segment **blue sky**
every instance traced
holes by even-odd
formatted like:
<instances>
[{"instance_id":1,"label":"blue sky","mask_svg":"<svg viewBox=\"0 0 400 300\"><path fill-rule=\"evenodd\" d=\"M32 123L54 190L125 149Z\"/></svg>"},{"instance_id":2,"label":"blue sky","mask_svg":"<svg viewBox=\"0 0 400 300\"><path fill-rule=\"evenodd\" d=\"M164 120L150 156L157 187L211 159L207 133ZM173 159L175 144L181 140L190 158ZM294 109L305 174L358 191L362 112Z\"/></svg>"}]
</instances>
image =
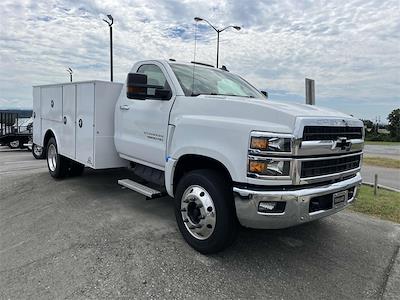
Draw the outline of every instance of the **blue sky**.
<instances>
[{"instance_id":1,"label":"blue sky","mask_svg":"<svg viewBox=\"0 0 400 300\"><path fill-rule=\"evenodd\" d=\"M109 44L108 27L101 19L110 12L115 18L114 33L114 71L115 81L124 81L127 73L135 61L148 58L175 59L185 61L193 60L195 16L206 18L217 26L238 25L243 27L242 31L228 30L221 34L220 61L232 71L240 74L259 88L267 90L271 99L304 103L304 77L313 78L316 82L316 104L337 109L359 117L373 119L379 115L383 121L391 110L400 106L400 13L398 0L294 1L275 1L239 0L225 1L125 0L121 1L99 0L53 0L45 1L3 0L0 5L2 16L0 28L0 108L32 108L32 85L68 81L67 67L74 69L74 80L109 79ZM216 34L205 25L198 27L197 61L215 64Z\"/></svg>"}]
</instances>

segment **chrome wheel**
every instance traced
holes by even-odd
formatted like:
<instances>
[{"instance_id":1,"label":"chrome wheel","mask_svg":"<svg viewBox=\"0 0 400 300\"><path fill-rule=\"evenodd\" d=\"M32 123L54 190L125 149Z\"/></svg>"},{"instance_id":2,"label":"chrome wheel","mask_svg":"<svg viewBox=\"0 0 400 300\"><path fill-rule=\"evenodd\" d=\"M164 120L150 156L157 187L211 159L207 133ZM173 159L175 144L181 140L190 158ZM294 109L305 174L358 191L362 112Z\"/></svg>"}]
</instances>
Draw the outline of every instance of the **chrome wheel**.
<instances>
[{"instance_id":1,"label":"chrome wheel","mask_svg":"<svg viewBox=\"0 0 400 300\"><path fill-rule=\"evenodd\" d=\"M56 170L57 164L57 150L54 144L50 144L48 148L47 162L48 162L49 169L53 172Z\"/></svg>"},{"instance_id":2,"label":"chrome wheel","mask_svg":"<svg viewBox=\"0 0 400 300\"><path fill-rule=\"evenodd\" d=\"M181 201L181 213L182 219L186 228L191 235L197 239L204 240L210 237L214 231L216 223L216 213L214 203L208 192L200 186L196 185L192 185L187 188L183 194Z\"/></svg>"},{"instance_id":3,"label":"chrome wheel","mask_svg":"<svg viewBox=\"0 0 400 300\"><path fill-rule=\"evenodd\" d=\"M33 150L34 154L38 157L41 157L43 152L43 148L35 144L33 146Z\"/></svg>"}]
</instances>

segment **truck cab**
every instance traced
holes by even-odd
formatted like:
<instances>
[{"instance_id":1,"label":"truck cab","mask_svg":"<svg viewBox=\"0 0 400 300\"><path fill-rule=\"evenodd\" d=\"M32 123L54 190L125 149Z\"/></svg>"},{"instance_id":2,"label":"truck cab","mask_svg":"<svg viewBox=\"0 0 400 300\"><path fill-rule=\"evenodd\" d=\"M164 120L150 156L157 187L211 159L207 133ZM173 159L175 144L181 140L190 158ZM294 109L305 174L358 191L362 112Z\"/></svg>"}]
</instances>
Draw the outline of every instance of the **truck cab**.
<instances>
[{"instance_id":1,"label":"truck cab","mask_svg":"<svg viewBox=\"0 0 400 300\"><path fill-rule=\"evenodd\" d=\"M180 231L187 242L194 248L203 253L210 253L222 250L233 242L239 225L252 228L273 229L289 227L318 219L340 211L355 201L357 189L361 182L360 172L364 139L363 125L361 121L340 112L315 106L283 103L269 100L263 94L242 78L225 70L199 64L160 60L147 60L136 63L130 71L124 84L105 86L101 93L94 93L94 116L89 121L89 131L101 125L113 130L101 139L103 146L94 147L92 151L95 163L78 154L86 147L74 148L75 156L68 155L61 149L66 143L62 132L40 117L40 134L34 142L46 148L50 173L57 178L57 174L50 170L59 167L60 163L98 168L127 166L150 184L143 185L126 178L119 183L150 197L161 195L163 191L175 199L175 214ZM79 129L82 119L76 117L71 123ZM96 96L102 98L108 89L112 90L104 100L96 100ZM103 117L96 117L105 105L107 109ZM93 140L103 131L94 129ZM50 131L53 135L51 140L44 138ZM79 83L75 83L75 89L79 90ZM112 105L116 111L109 112ZM98 144L89 139L87 143Z\"/></svg>"}]
</instances>

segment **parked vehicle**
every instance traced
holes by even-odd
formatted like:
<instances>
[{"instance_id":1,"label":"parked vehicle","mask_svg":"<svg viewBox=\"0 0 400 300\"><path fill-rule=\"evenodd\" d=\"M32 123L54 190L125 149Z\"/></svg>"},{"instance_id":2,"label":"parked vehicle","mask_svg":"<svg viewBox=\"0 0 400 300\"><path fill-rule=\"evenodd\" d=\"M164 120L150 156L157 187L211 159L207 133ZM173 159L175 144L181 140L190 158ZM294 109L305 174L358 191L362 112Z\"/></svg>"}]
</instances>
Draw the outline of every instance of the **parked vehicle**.
<instances>
[{"instance_id":1,"label":"parked vehicle","mask_svg":"<svg viewBox=\"0 0 400 300\"><path fill-rule=\"evenodd\" d=\"M173 61L149 60L135 63L124 84L111 82L93 81L37 86L33 88L34 108L34 143L46 148L49 173L55 178L81 174L84 166L95 169L127 167L146 181L146 185L127 179L120 179L118 183L150 198L160 197L166 193L175 199L175 214L179 229L187 242L195 249L203 253L212 253L222 250L234 241L239 223L244 227L270 229L289 227L322 218L342 210L355 201L357 189L361 182L360 171L364 140L363 123L355 118L336 111L315 106L283 103L267 100L266 96L240 77L229 72L195 63L186 64Z\"/></svg>"},{"instance_id":2,"label":"parked vehicle","mask_svg":"<svg viewBox=\"0 0 400 300\"><path fill-rule=\"evenodd\" d=\"M0 145L6 145L13 149L21 148L26 148L26 145L32 137L32 121L27 120L21 123L19 118L18 113L6 112L0 112Z\"/></svg>"}]
</instances>

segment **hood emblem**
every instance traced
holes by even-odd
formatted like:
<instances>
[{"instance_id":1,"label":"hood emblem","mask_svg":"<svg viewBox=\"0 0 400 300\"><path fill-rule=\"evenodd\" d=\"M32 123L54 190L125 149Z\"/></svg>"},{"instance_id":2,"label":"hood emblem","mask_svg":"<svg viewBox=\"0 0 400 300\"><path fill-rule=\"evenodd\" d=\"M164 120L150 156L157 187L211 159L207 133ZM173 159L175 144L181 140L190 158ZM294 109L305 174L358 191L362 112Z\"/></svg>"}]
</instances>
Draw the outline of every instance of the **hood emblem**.
<instances>
[{"instance_id":1,"label":"hood emblem","mask_svg":"<svg viewBox=\"0 0 400 300\"><path fill-rule=\"evenodd\" d=\"M343 151L350 151L352 146L352 145L351 141L347 140L347 138L345 137L339 137L334 143L332 147L332 149L334 149L338 148Z\"/></svg>"}]
</instances>

